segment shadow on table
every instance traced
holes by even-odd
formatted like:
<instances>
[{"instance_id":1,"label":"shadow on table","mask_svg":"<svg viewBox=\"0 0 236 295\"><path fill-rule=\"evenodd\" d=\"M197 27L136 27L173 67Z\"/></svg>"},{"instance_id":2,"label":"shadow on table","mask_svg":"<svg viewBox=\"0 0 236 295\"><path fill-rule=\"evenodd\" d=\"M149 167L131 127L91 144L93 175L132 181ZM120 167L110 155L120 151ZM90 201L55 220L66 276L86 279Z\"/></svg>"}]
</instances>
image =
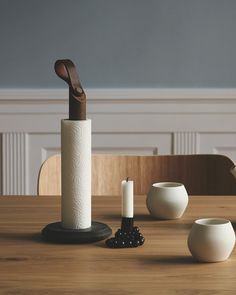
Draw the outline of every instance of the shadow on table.
<instances>
[{"instance_id":1,"label":"shadow on table","mask_svg":"<svg viewBox=\"0 0 236 295\"><path fill-rule=\"evenodd\" d=\"M135 214L134 219L136 221L149 221L154 220L151 216L150 214ZM121 221L122 217L121 218L121 214L106 214L106 217L105 215L106 220L119 221Z\"/></svg>"},{"instance_id":2,"label":"shadow on table","mask_svg":"<svg viewBox=\"0 0 236 295\"><path fill-rule=\"evenodd\" d=\"M171 224L169 223L181 224L181 219L166 220L162 219L157 219L153 218L150 214L146 213L148 214L135 214L134 217L134 221L151 221L159 223L166 223ZM104 219L108 220L117 221L121 221L122 217L121 214L113 213L115 214L106 214L104 218Z\"/></svg>"},{"instance_id":3,"label":"shadow on table","mask_svg":"<svg viewBox=\"0 0 236 295\"><path fill-rule=\"evenodd\" d=\"M156 225L157 228L164 228L178 230L190 230L192 226L191 224L187 222L183 222L183 220L179 219L168 220L158 219L154 219L151 215L147 214L137 214L135 217L134 222L135 220L135 225L140 226L141 228L141 223L138 222L148 221L152 221L152 227L153 229Z\"/></svg>"},{"instance_id":4,"label":"shadow on table","mask_svg":"<svg viewBox=\"0 0 236 295\"><path fill-rule=\"evenodd\" d=\"M145 256L141 258L141 262L145 264L155 264L170 265L168 264L174 265L178 264L181 265L192 264L196 264L197 262L192 256L180 255L174 255L162 256L155 255L151 256Z\"/></svg>"},{"instance_id":5,"label":"shadow on table","mask_svg":"<svg viewBox=\"0 0 236 295\"><path fill-rule=\"evenodd\" d=\"M1 240L22 241L30 241L40 243L46 243L42 238L41 233L0 233L0 238Z\"/></svg>"}]
</instances>

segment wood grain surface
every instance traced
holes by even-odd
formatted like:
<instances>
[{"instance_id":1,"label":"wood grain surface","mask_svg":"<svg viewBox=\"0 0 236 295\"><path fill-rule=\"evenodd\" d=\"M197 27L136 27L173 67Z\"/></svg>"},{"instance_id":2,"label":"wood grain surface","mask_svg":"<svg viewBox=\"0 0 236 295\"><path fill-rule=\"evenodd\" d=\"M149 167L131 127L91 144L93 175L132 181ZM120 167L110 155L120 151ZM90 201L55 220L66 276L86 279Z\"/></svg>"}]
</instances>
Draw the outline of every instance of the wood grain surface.
<instances>
[{"instance_id":1,"label":"wood grain surface","mask_svg":"<svg viewBox=\"0 0 236 295\"><path fill-rule=\"evenodd\" d=\"M153 220L149 215L146 208L144 196L135 196L135 223L141 230L146 239L144 246L131 249L109 249L105 247L104 241L87 245L61 245L49 244L41 240L40 231L48 223L60 220L60 198L55 196L42 196L38 197L22 196L0 197L0 294L93 294L190 294L236 294L236 254L234 250L229 260L219 263L198 263L191 256L188 250L186 241L192 223L195 219L203 217L222 217L230 219L235 226L236 222L236 196L199 196L191 197L187 210L182 219L165 221ZM93 197L93 219L107 223L112 227L113 233L120 225L120 197L106 196L108 197Z\"/></svg>"}]
</instances>

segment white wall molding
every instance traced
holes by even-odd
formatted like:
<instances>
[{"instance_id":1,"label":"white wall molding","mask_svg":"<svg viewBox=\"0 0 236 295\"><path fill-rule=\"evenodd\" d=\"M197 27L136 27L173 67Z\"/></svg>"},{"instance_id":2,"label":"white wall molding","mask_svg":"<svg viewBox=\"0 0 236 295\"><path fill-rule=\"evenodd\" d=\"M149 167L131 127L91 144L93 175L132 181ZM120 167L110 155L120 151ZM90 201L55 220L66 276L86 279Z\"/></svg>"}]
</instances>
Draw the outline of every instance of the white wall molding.
<instances>
[{"instance_id":1,"label":"white wall molding","mask_svg":"<svg viewBox=\"0 0 236 295\"><path fill-rule=\"evenodd\" d=\"M236 100L236 89L234 88L219 89L215 88L175 88L134 88L136 89L128 88L117 88L108 89L98 88L96 89L85 89L85 91L89 100L101 101L132 100L144 100L148 102L155 100L165 101L168 100L214 100ZM68 90L66 89L52 89L0 89L0 102L9 101L18 101L27 102L27 101L48 102L54 101L55 102L67 100Z\"/></svg>"},{"instance_id":2,"label":"white wall molding","mask_svg":"<svg viewBox=\"0 0 236 295\"><path fill-rule=\"evenodd\" d=\"M236 89L144 89L86 89L88 100L88 116L94 121L93 128L93 132L154 132L158 131L165 132L172 132L205 131L208 124L209 131L233 132L236 125ZM16 89L12 90L2 89L0 93L0 132L59 132L59 119L68 117L68 94L66 89ZM224 124L217 124L221 121L224 120ZM113 124L108 124L112 120ZM192 124L189 130L189 124Z\"/></svg>"}]
</instances>

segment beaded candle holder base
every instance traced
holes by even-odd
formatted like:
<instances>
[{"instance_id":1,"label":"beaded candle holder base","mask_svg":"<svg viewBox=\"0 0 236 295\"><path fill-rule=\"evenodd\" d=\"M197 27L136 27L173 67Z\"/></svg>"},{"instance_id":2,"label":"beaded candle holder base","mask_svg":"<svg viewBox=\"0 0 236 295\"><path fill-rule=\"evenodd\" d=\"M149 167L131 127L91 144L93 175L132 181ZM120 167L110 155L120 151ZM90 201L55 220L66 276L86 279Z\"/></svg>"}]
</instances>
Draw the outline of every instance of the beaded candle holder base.
<instances>
[{"instance_id":1,"label":"beaded candle holder base","mask_svg":"<svg viewBox=\"0 0 236 295\"><path fill-rule=\"evenodd\" d=\"M133 224L133 218L129 218L123 217L122 219L121 228L117 230L116 234L115 232L115 237L106 240L106 245L111 248L130 248L137 247L143 245L145 240L138 227L134 227Z\"/></svg>"},{"instance_id":2,"label":"beaded candle holder base","mask_svg":"<svg viewBox=\"0 0 236 295\"><path fill-rule=\"evenodd\" d=\"M110 228L106 224L94 221L92 221L92 224L90 228L86 229L77 230L75 229L66 229L62 228L61 223L62 222L57 222L49 224L42 230L42 235L45 240L54 243L80 244L83 243L91 243L105 239L109 236L110 236L112 232Z\"/></svg>"}]
</instances>

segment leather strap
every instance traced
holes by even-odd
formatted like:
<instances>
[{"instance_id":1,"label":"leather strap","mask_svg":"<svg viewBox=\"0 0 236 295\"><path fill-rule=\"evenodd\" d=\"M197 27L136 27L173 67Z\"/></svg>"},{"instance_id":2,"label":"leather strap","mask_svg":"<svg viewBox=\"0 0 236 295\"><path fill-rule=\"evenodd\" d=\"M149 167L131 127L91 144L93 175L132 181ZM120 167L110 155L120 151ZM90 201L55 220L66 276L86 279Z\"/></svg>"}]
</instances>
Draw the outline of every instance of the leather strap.
<instances>
[{"instance_id":1,"label":"leather strap","mask_svg":"<svg viewBox=\"0 0 236 295\"><path fill-rule=\"evenodd\" d=\"M74 64L71 60L67 59L62 59L64 60L57 60L55 63L54 67L56 74L68 84L69 88L69 120L86 120L86 96L84 91L81 85L78 73L77 74L76 68Z\"/></svg>"}]
</instances>

